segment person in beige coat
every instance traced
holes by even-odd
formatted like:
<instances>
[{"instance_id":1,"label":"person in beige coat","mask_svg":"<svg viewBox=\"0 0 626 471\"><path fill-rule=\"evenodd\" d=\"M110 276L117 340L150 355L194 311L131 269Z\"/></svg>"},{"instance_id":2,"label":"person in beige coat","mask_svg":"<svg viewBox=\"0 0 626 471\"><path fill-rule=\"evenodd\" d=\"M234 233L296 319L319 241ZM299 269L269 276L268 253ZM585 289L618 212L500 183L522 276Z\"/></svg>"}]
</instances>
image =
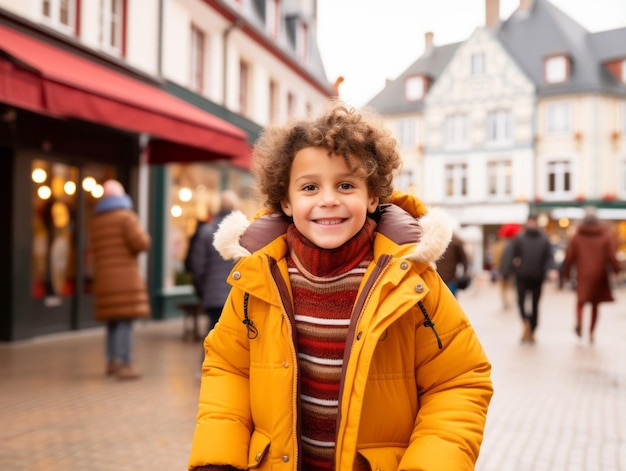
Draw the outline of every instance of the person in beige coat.
<instances>
[{"instance_id":1,"label":"person in beige coat","mask_svg":"<svg viewBox=\"0 0 626 471\"><path fill-rule=\"evenodd\" d=\"M104 194L94 209L94 216L90 227L92 255L94 262L94 287L95 317L97 321L106 322L106 352L107 358L106 375L116 375L120 379L133 379L141 376L132 363L133 343L133 321L140 318L146 318L150 316L149 300L145 284L139 271L138 257L140 253L149 249L151 242L150 235L141 227L130 198L125 192L121 183L115 180L109 180L104 183Z\"/></svg>"}]
</instances>

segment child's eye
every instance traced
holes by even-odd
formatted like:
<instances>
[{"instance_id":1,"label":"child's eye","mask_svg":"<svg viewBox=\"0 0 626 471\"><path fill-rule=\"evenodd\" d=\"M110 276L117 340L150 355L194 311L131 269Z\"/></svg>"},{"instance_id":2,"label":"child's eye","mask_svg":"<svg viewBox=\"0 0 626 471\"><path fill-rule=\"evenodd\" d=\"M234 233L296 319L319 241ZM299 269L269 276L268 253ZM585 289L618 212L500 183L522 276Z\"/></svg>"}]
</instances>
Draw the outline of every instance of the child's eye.
<instances>
[{"instance_id":1,"label":"child's eye","mask_svg":"<svg viewBox=\"0 0 626 471\"><path fill-rule=\"evenodd\" d=\"M339 184L339 188L342 190L349 190L355 187L350 183L346 182L342 182L344 183Z\"/></svg>"},{"instance_id":2,"label":"child's eye","mask_svg":"<svg viewBox=\"0 0 626 471\"><path fill-rule=\"evenodd\" d=\"M310 184L303 187L302 190L306 192L312 192L316 190L317 189L316 185Z\"/></svg>"}]
</instances>

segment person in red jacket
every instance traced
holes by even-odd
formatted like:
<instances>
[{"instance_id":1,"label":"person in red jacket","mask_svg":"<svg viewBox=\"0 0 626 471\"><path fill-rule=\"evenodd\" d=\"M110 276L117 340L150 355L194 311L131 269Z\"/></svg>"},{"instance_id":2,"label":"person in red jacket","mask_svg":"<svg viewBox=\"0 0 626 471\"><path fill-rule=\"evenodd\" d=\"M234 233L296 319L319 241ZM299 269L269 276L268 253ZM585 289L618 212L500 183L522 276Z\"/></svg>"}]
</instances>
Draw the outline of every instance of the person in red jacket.
<instances>
[{"instance_id":1,"label":"person in red jacket","mask_svg":"<svg viewBox=\"0 0 626 471\"><path fill-rule=\"evenodd\" d=\"M151 241L150 235L142 228L133 207L131 199L125 192L121 183L115 180L108 180L103 184L104 190L103 196L95 207L90 229L91 247L94 265L94 304L96 320L106 323L106 354L107 358L106 375L115 375L120 379L133 379L141 376L133 364L133 320L149 317L150 313L149 300L145 284L140 273L138 259L140 253L149 249Z\"/></svg>"},{"instance_id":2,"label":"person in red jacket","mask_svg":"<svg viewBox=\"0 0 626 471\"><path fill-rule=\"evenodd\" d=\"M593 210L589 209L567 247L563 268L563 275L564 281L569 281L572 270L575 266L576 276L576 292L577 298L575 332L578 337L582 337L583 308L586 303L591 304L591 321L589 327L589 342L593 344L599 313L599 304L603 302L609 302L614 300L610 283L608 270L612 269L614 273L618 274L620 270L619 263L616 257L616 245L607 228L601 224Z\"/></svg>"}]
</instances>

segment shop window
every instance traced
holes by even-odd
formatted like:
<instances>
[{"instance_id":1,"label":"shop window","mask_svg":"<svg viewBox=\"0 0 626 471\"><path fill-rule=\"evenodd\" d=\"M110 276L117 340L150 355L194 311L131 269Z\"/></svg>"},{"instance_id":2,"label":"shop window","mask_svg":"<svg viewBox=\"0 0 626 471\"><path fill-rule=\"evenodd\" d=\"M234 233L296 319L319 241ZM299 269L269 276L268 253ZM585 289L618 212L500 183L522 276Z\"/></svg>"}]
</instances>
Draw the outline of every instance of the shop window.
<instances>
[{"instance_id":1,"label":"shop window","mask_svg":"<svg viewBox=\"0 0 626 471\"><path fill-rule=\"evenodd\" d=\"M165 200L167 202L165 220L166 243L163 256L163 288L173 288L191 284L191 274L185 271L184 260L188 250L189 241L200 222L210 220L219 210L219 195L222 189L227 188L236 192L241 200L241 209L247 216L252 216L260 207L252 203L253 199L249 193L252 186L252 178L249 173L229 167L201 163L185 164L168 164L167 171L167 183L165 187L169 192Z\"/></svg>"},{"instance_id":2,"label":"shop window","mask_svg":"<svg viewBox=\"0 0 626 471\"><path fill-rule=\"evenodd\" d=\"M78 168L60 163L41 160L33 160L31 168L32 196L33 205L32 222L33 235L31 261L31 292L33 297L42 298L53 296L66 297L74 294L76 281L75 266L76 253L75 248L75 229L77 209Z\"/></svg>"}]
</instances>

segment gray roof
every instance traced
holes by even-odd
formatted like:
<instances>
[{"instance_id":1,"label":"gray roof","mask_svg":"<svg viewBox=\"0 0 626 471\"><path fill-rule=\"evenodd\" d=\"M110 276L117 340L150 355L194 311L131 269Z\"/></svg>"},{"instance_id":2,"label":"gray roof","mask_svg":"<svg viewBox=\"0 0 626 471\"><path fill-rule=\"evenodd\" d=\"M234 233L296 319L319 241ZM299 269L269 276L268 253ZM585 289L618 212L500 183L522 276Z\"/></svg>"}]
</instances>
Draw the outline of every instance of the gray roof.
<instances>
[{"instance_id":1,"label":"gray roof","mask_svg":"<svg viewBox=\"0 0 626 471\"><path fill-rule=\"evenodd\" d=\"M546 0L535 0L530 12L515 12L502 24L497 32L497 37L536 87L538 95L552 95L582 92L599 92L626 93L626 87L603 66L607 58L626 58L626 28L592 34L560 10ZM544 80L544 61L546 57L555 54L565 54L571 58L571 72L569 80L561 84L547 84Z\"/></svg>"},{"instance_id":2,"label":"gray roof","mask_svg":"<svg viewBox=\"0 0 626 471\"><path fill-rule=\"evenodd\" d=\"M455 43L442 46L434 46L428 49L396 79L388 83L386 87L366 104L375 109L382 114L398 114L419 111L424 107L423 100L413 101L407 101L405 98L405 81L407 77L418 75L426 76L435 81L439 76L461 43Z\"/></svg>"},{"instance_id":3,"label":"gray roof","mask_svg":"<svg viewBox=\"0 0 626 471\"><path fill-rule=\"evenodd\" d=\"M516 11L497 28L496 37L535 86L538 94L544 96L563 94L599 92L626 95L626 86L610 73L603 64L609 61L626 59L626 27L595 33L590 33L575 21L546 0L535 0L529 12ZM383 114L400 114L421 111L424 105L423 100L408 102L405 98L405 79L409 76L418 74L429 76L433 81L437 79L461 43L455 43L429 49L397 78L389 83L373 98L367 104ZM571 75L567 82L560 84L547 84L544 80L544 61L546 57L555 54L567 54L571 59Z\"/></svg>"},{"instance_id":4,"label":"gray roof","mask_svg":"<svg viewBox=\"0 0 626 471\"><path fill-rule=\"evenodd\" d=\"M622 28L594 33L590 35L591 46L596 56L601 62L605 62L618 59L626 59L626 27Z\"/></svg>"}]
</instances>

